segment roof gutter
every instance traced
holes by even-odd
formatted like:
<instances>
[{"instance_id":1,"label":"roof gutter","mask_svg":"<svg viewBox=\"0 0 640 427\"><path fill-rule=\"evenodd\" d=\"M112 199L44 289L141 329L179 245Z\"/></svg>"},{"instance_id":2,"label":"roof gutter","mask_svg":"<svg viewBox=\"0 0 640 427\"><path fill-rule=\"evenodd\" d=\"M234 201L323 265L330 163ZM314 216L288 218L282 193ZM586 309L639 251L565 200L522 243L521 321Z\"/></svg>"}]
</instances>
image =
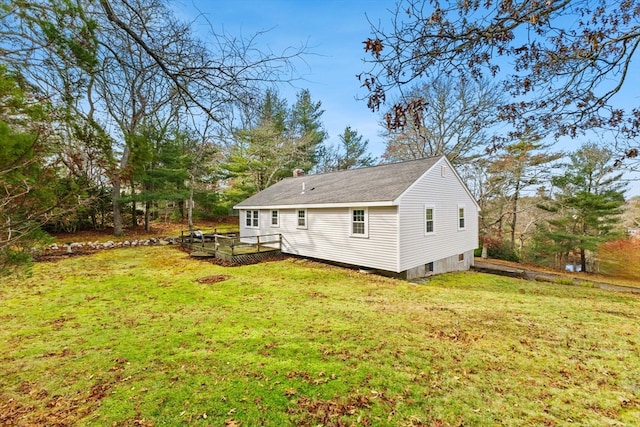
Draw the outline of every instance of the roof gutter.
<instances>
[{"instance_id":1,"label":"roof gutter","mask_svg":"<svg viewBox=\"0 0 640 427\"><path fill-rule=\"evenodd\" d=\"M301 204L263 205L235 205L232 209L245 209L243 210L252 209L285 209L308 208L341 208L345 207L349 208L356 207L370 207L393 206L398 204L394 201L380 201L376 202L352 202L330 203Z\"/></svg>"}]
</instances>

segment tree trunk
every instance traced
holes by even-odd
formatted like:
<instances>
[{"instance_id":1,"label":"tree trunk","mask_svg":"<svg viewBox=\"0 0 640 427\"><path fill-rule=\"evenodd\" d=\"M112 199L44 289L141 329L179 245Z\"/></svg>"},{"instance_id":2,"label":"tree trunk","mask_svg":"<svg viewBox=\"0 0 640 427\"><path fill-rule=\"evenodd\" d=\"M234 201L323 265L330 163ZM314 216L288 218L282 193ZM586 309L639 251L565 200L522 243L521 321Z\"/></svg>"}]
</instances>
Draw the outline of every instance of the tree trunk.
<instances>
[{"instance_id":1,"label":"tree trunk","mask_svg":"<svg viewBox=\"0 0 640 427\"><path fill-rule=\"evenodd\" d=\"M150 226L151 206L151 201L146 201L145 206L144 222L144 226L145 232L149 232L151 231Z\"/></svg>"},{"instance_id":2,"label":"tree trunk","mask_svg":"<svg viewBox=\"0 0 640 427\"><path fill-rule=\"evenodd\" d=\"M114 231L114 236L122 236L124 233L123 229L122 208L120 202L120 197L122 178L120 174L126 167L128 163L128 159L130 152L130 147L126 144L120 161L119 170L114 173L112 192L113 219Z\"/></svg>"},{"instance_id":3,"label":"tree trunk","mask_svg":"<svg viewBox=\"0 0 640 427\"><path fill-rule=\"evenodd\" d=\"M178 211L180 215L180 221L184 221L184 200L178 200Z\"/></svg>"},{"instance_id":4,"label":"tree trunk","mask_svg":"<svg viewBox=\"0 0 640 427\"><path fill-rule=\"evenodd\" d=\"M587 271L586 265L587 267L586 258L586 252L584 248L581 248L580 251L580 259L581 271L586 273Z\"/></svg>"},{"instance_id":5,"label":"tree trunk","mask_svg":"<svg viewBox=\"0 0 640 427\"><path fill-rule=\"evenodd\" d=\"M193 188L194 180L192 175L190 178L190 184L188 204L187 208L188 226L190 231L192 231L194 226L193 225L193 192L194 194Z\"/></svg>"},{"instance_id":6,"label":"tree trunk","mask_svg":"<svg viewBox=\"0 0 640 427\"><path fill-rule=\"evenodd\" d=\"M132 201L131 212L131 226L134 230L137 226L137 213L136 206L137 204L135 200Z\"/></svg>"},{"instance_id":7,"label":"tree trunk","mask_svg":"<svg viewBox=\"0 0 640 427\"><path fill-rule=\"evenodd\" d=\"M512 216L511 231L511 236L510 249L515 252L515 237L517 222L517 213L519 197L520 182L518 179L514 193L513 210Z\"/></svg>"},{"instance_id":8,"label":"tree trunk","mask_svg":"<svg viewBox=\"0 0 640 427\"><path fill-rule=\"evenodd\" d=\"M119 176L113 180L112 189L113 220L114 236L123 236L123 226L121 209L120 200L119 202L120 194L120 186L121 184Z\"/></svg>"}]
</instances>

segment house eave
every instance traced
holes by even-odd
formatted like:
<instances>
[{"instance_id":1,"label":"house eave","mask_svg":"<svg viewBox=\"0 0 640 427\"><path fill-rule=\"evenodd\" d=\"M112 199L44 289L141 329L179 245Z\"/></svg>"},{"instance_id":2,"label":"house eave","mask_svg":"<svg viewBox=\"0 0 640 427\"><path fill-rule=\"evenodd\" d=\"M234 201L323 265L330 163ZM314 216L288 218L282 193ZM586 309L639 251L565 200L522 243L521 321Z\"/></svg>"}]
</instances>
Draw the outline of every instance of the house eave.
<instances>
[{"instance_id":1,"label":"house eave","mask_svg":"<svg viewBox=\"0 0 640 427\"><path fill-rule=\"evenodd\" d=\"M304 204L305 203L297 204L251 205L235 205L233 209L243 210L276 209L296 209L303 208L307 209L324 208L340 208L363 207L376 207L395 206L398 204L394 201L381 201L371 202L361 201L355 202L326 203Z\"/></svg>"}]
</instances>

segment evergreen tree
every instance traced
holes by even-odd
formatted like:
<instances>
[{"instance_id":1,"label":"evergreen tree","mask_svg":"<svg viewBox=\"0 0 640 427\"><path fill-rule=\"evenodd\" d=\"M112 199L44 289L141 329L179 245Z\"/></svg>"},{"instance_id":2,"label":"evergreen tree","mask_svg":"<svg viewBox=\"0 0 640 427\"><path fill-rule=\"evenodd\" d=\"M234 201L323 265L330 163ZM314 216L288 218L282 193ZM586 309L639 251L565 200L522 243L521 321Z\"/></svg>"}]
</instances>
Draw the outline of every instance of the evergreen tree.
<instances>
[{"instance_id":1,"label":"evergreen tree","mask_svg":"<svg viewBox=\"0 0 640 427\"><path fill-rule=\"evenodd\" d=\"M612 151L589 142L569 156L570 160L563 175L553 178L553 184L558 191L554 198L540 207L555 214L553 219L548 220L548 229L543 233L551 243L547 248L556 253L556 266L560 267L567 262L567 257L570 251L578 251L582 271L588 271L587 254L595 251L600 243L620 237L620 231L617 227L624 204L624 184L621 180L622 174L612 172L609 163L612 159Z\"/></svg>"},{"instance_id":2,"label":"evergreen tree","mask_svg":"<svg viewBox=\"0 0 640 427\"><path fill-rule=\"evenodd\" d=\"M339 136L340 142L337 158L337 170L345 170L370 166L374 165L376 160L368 151L368 140L363 140L363 136L358 134L357 130L352 130L350 126L347 126L342 135Z\"/></svg>"},{"instance_id":3,"label":"evergreen tree","mask_svg":"<svg viewBox=\"0 0 640 427\"><path fill-rule=\"evenodd\" d=\"M0 65L0 98L4 104L0 112L0 187L2 191L0 198L0 276L14 266L30 260L30 248L46 237L39 228L49 220L52 212L56 207L62 207L66 201L74 199L74 193L70 192L59 198L56 189L59 182L59 171L60 165L56 163L56 143L51 130L54 128L48 103L32 93L20 75L9 73L4 66Z\"/></svg>"},{"instance_id":4,"label":"evergreen tree","mask_svg":"<svg viewBox=\"0 0 640 427\"><path fill-rule=\"evenodd\" d=\"M298 147L298 157L299 163L296 167L309 171L318 161L318 150L322 143L327 137L327 135L322 126L321 117L324 112L321 108L321 101L313 102L309 90L306 89L299 92L295 103L291 111L291 125L293 129L293 133L299 142Z\"/></svg>"},{"instance_id":5,"label":"evergreen tree","mask_svg":"<svg viewBox=\"0 0 640 427\"><path fill-rule=\"evenodd\" d=\"M273 91L267 91L250 124L235 132L233 141L227 153L227 160L224 166L231 186L227 193L232 194L234 199L242 198L268 187L278 181L292 175L294 168L301 168L308 172L316 164L318 147L326 137L319 118L323 112L320 102L312 102L308 91L304 90L298 94L296 102L290 109L286 101Z\"/></svg>"},{"instance_id":6,"label":"evergreen tree","mask_svg":"<svg viewBox=\"0 0 640 427\"><path fill-rule=\"evenodd\" d=\"M184 183L189 179L187 169L191 155L184 143L188 138L183 132L166 127L151 127L146 128L137 136L132 144L132 158L130 162L133 170L132 179L132 188L139 188L131 201L144 203L145 230L150 231L150 221L154 213L154 206L161 202L176 202L182 207L189 194L189 192Z\"/></svg>"}]
</instances>

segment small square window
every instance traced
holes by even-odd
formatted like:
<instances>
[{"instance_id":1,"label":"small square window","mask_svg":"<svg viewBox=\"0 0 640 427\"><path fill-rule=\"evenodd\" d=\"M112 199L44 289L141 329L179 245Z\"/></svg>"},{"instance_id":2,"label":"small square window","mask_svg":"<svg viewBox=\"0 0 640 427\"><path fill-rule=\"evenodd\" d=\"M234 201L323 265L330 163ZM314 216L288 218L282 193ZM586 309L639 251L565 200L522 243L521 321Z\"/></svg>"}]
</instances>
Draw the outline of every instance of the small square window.
<instances>
[{"instance_id":1,"label":"small square window","mask_svg":"<svg viewBox=\"0 0 640 427\"><path fill-rule=\"evenodd\" d=\"M428 273L430 273L434 271L434 263L432 262L430 262L425 265L425 271Z\"/></svg>"},{"instance_id":2,"label":"small square window","mask_svg":"<svg viewBox=\"0 0 640 427\"><path fill-rule=\"evenodd\" d=\"M463 262L464 260L464 253L462 253L458 255L458 260L459 262Z\"/></svg>"},{"instance_id":3,"label":"small square window","mask_svg":"<svg viewBox=\"0 0 640 427\"><path fill-rule=\"evenodd\" d=\"M253 228L258 228L259 224L259 211L257 210L250 210L246 211L246 218L245 223L246 227Z\"/></svg>"}]
</instances>

